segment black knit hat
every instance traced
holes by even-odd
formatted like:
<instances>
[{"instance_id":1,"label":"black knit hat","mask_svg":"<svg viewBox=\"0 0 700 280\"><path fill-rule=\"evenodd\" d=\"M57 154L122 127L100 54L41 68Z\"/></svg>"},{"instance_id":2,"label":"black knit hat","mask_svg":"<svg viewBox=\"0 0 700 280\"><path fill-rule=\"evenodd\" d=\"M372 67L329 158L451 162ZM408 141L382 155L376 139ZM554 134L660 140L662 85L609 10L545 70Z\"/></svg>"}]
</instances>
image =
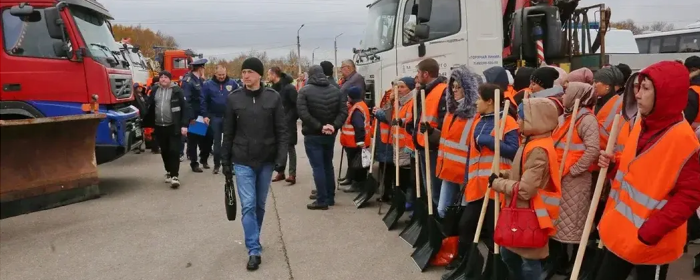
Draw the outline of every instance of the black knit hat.
<instances>
[{"instance_id":1,"label":"black knit hat","mask_svg":"<svg viewBox=\"0 0 700 280\"><path fill-rule=\"evenodd\" d=\"M685 60L684 65L688 70L693 69L700 69L700 57L698 56L692 56L690 57L689 57Z\"/></svg>"},{"instance_id":2,"label":"black knit hat","mask_svg":"<svg viewBox=\"0 0 700 280\"><path fill-rule=\"evenodd\" d=\"M256 72L263 77L264 73L264 66L263 64L258 58L254 57L250 57L245 60L242 64L241 70L245 70L246 69L251 70Z\"/></svg>"},{"instance_id":3,"label":"black knit hat","mask_svg":"<svg viewBox=\"0 0 700 280\"><path fill-rule=\"evenodd\" d=\"M169 78L170 79L172 79L172 74L168 71L164 70L160 72L159 71L158 77L160 78L161 76L165 76Z\"/></svg>"},{"instance_id":4,"label":"black knit hat","mask_svg":"<svg viewBox=\"0 0 700 280\"><path fill-rule=\"evenodd\" d=\"M327 61L324 61L320 63L321 68L322 67L324 75L330 77L332 77L334 74L334 66L331 62Z\"/></svg>"},{"instance_id":5,"label":"black knit hat","mask_svg":"<svg viewBox=\"0 0 700 280\"><path fill-rule=\"evenodd\" d=\"M556 79L558 79L559 75L558 71L554 68L550 67L540 67L533 72L530 81L540 86L545 89L552 88Z\"/></svg>"}]
</instances>

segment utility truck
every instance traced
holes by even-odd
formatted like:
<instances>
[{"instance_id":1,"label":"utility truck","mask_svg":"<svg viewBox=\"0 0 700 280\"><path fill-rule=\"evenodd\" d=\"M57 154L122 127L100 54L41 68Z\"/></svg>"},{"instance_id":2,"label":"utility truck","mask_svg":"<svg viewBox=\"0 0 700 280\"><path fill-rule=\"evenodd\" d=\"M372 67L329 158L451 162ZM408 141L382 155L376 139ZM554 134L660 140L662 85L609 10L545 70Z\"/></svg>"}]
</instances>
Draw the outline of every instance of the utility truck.
<instances>
[{"instance_id":1,"label":"utility truck","mask_svg":"<svg viewBox=\"0 0 700 280\"><path fill-rule=\"evenodd\" d=\"M142 54L138 45L132 45L130 39L124 39L120 42L116 42L116 47L120 50L121 54L128 62L132 77L134 83L139 83L143 85L148 84L150 76L150 72L147 64Z\"/></svg>"},{"instance_id":2,"label":"utility truck","mask_svg":"<svg viewBox=\"0 0 700 280\"><path fill-rule=\"evenodd\" d=\"M0 98L0 119L9 120L91 114L95 102L99 103L98 111L107 117L101 120L97 129L95 151L97 164L108 162L118 158L141 143L141 130L138 126L138 110L129 104L133 101L132 88L132 77L126 60L115 46L110 22L113 18L104 6L93 0L0 0L0 10L2 14L2 28L0 36L4 50L0 55L0 76L2 87ZM28 149L41 143L28 143ZM73 133L69 130L55 133Z\"/></svg>"},{"instance_id":3,"label":"utility truck","mask_svg":"<svg viewBox=\"0 0 700 280\"><path fill-rule=\"evenodd\" d=\"M545 63L558 65L571 70L585 66L595 70L605 64L604 34L608 27L610 12L603 4L577 9L578 0L560 0L554 5L553 0L439 0L378 0L368 6L368 21L361 49L354 49L354 59L359 73L365 77L367 88L366 100L372 105L391 84L396 77L417 75L415 67L422 59L433 58L439 62L441 75L448 75L452 66L464 64L479 73L493 66L503 66L510 69L523 66L536 67ZM601 33L592 34L588 18L589 14L599 15Z\"/></svg>"},{"instance_id":4,"label":"utility truck","mask_svg":"<svg viewBox=\"0 0 700 280\"><path fill-rule=\"evenodd\" d=\"M182 50L168 47L154 46L155 54L155 65L152 76L157 74L156 69L169 71L172 75L172 81L179 82L190 69L190 63L192 63L194 58L202 58L203 54L198 54L190 49Z\"/></svg>"}]
</instances>

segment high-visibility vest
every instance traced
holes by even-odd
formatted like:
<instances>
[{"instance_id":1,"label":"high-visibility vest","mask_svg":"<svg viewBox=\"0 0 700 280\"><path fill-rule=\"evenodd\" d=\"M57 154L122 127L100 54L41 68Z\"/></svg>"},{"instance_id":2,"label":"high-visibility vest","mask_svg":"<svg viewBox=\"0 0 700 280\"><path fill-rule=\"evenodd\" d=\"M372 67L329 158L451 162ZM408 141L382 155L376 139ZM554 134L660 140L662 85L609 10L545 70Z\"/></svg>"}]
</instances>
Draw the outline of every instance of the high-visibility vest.
<instances>
[{"instance_id":1,"label":"high-visibility vest","mask_svg":"<svg viewBox=\"0 0 700 280\"><path fill-rule=\"evenodd\" d=\"M438 128L438 116L439 106L440 100L447 86L447 83L440 83L434 86L434 87L426 97L425 104L426 112L422 112L423 114L420 119L420 123L427 122L434 128ZM425 147L424 138L422 134L418 133L416 141L420 147ZM419 127L415 128L419 130Z\"/></svg>"},{"instance_id":2,"label":"high-visibility vest","mask_svg":"<svg viewBox=\"0 0 700 280\"><path fill-rule=\"evenodd\" d=\"M613 124L615 115L621 112L623 99L620 95L616 95L611 98L605 104L596 115L598 121L600 126L599 132L600 136L600 140L601 150L605 150L609 136L612 130L612 124Z\"/></svg>"},{"instance_id":3,"label":"high-visibility vest","mask_svg":"<svg viewBox=\"0 0 700 280\"><path fill-rule=\"evenodd\" d=\"M696 128L700 127L700 113L699 111L696 117L693 121L692 125L691 125L693 129L698 129ZM700 86L696 85L694 85L690 87L698 96L698 106L700 109Z\"/></svg>"},{"instance_id":4,"label":"high-visibility vest","mask_svg":"<svg viewBox=\"0 0 700 280\"><path fill-rule=\"evenodd\" d=\"M472 135L473 126L475 118L464 119L456 117L453 113L448 113L443 122L441 133L441 137L439 141L439 148L437 156L436 169L436 173L438 178L454 183L463 184L465 179L466 165L468 155L470 139Z\"/></svg>"},{"instance_id":5,"label":"high-visibility vest","mask_svg":"<svg viewBox=\"0 0 700 280\"><path fill-rule=\"evenodd\" d=\"M614 150L614 154L615 162L619 162L622 152L629 137L635 120L631 120L632 122L628 121L623 118L620 119L621 122L620 129L618 133Z\"/></svg>"},{"instance_id":6,"label":"high-visibility vest","mask_svg":"<svg viewBox=\"0 0 700 280\"><path fill-rule=\"evenodd\" d=\"M514 96L515 96L517 92L515 91L513 86L511 85L509 85L507 90L504 93L504 97L510 100L511 104L511 106L513 106L517 107L517 105L515 102Z\"/></svg>"},{"instance_id":7,"label":"high-visibility vest","mask_svg":"<svg viewBox=\"0 0 700 280\"><path fill-rule=\"evenodd\" d=\"M537 216L540 228L546 230L550 236L555 235L556 229L553 222L558 219L561 199L561 177L559 173L559 161L557 157L557 152L554 147L554 140L550 137L543 137L530 140L525 145L523 150L521 163L522 173L526 173L525 162L530 152L536 148L540 148L546 151L548 158L549 172L550 176L546 186L538 189L538 195L532 198L533 206Z\"/></svg>"},{"instance_id":8,"label":"high-visibility vest","mask_svg":"<svg viewBox=\"0 0 700 280\"><path fill-rule=\"evenodd\" d=\"M465 191L465 200L468 202L475 201L483 198L486 192L488 185L488 179L492 172L492 168L494 153L495 152L486 147L481 147L481 152L477 148L477 144L473 140L469 142L468 173L468 182ZM504 132L504 136L509 132L518 129L518 124L512 117L508 116L506 122ZM511 170L512 160L502 157L500 158L500 171ZM481 115L477 115L474 121L474 128L481 121ZM472 135L482 134L474 129ZM495 137L495 130L492 128L491 135ZM494 193L491 192L490 198L494 198Z\"/></svg>"},{"instance_id":9,"label":"high-visibility vest","mask_svg":"<svg viewBox=\"0 0 700 280\"><path fill-rule=\"evenodd\" d=\"M662 237L656 245L644 245L638 238L638 231L647 219L664 207L676 185L678 175L688 158L699 150L700 146L689 124L685 121L680 121L672 126L660 137L658 141L647 150L637 155L637 145L641 130L641 122L635 125L626 143L621 156L619 167L612 184L606 208L598 226L601 240L609 250L617 256L635 265L659 265L671 263L681 257L686 243L687 222L672 230Z\"/></svg>"},{"instance_id":10,"label":"high-visibility vest","mask_svg":"<svg viewBox=\"0 0 700 280\"><path fill-rule=\"evenodd\" d=\"M344 147L353 148L357 147L355 137L355 130L351 122L353 111L358 110L362 113L364 117L365 135L364 144L365 142L365 147L369 147L371 140L369 132L370 126L369 113L369 109L365 102L361 101L354 104L349 110L348 116L344 124L341 129L340 143Z\"/></svg>"},{"instance_id":11,"label":"high-visibility vest","mask_svg":"<svg viewBox=\"0 0 700 280\"><path fill-rule=\"evenodd\" d=\"M584 116L589 115L593 116L593 114L588 108L580 108L577 114L575 126L572 132L571 142L569 144L569 150L564 165L564 169L562 177L569 173L569 169L583 156L586 149L584 142L578 133L578 127ZM552 137L557 154L558 161L561 161L563 157L567 139L568 137L568 131L572 118L571 114L565 118L565 119L552 133Z\"/></svg>"},{"instance_id":12,"label":"high-visibility vest","mask_svg":"<svg viewBox=\"0 0 700 280\"><path fill-rule=\"evenodd\" d=\"M393 139L391 135L394 131L391 131L391 125L383 122L379 122L380 135L380 139L382 143L387 144L393 144ZM393 90L387 90L384 94L380 103L380 108L384 106L387 102L390 102L390 98L393 93ZM385 111L385 116L387 120L391 123L391 121L394 117L393 109Z\"/></svg>"},{"instance_id":13,"label":"high-visibility vest","mask_svg":"<svg viewBox=\"0 0 700 280\"><path fill-rule=\"evenodd\" d=\"M410 99L410 100L401 106L399 113L399 117L403 122L405 124L413 122L413 105L414 99ZM405 127L399 127L399 147L402 148L406 147L412 150L415 150L414 144L412 140L411 135L406 131Z\"/></svg>"}]
</instances>

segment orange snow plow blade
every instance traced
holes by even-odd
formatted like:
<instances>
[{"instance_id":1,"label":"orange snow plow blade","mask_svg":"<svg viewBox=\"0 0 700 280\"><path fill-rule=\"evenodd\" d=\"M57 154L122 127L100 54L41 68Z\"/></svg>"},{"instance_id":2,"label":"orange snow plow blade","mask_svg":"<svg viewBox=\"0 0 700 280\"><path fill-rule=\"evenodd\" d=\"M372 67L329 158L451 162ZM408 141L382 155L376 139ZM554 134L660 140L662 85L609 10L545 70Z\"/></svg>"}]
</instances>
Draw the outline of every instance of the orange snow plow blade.
<instances>
[{"instance_id":1,"label":"orange snow plow blade","mask_svg":"<svg viewBox=\"0 0 700 280\"><path fill-rule=\"evenodd\" d=\"M102 114L87 114L71 116L13 120L0 120L0 219L56 207L98 197L99 195L97 166L95 156L95 136L99 122L106 117Z\"/></svg>"}]
</instances>

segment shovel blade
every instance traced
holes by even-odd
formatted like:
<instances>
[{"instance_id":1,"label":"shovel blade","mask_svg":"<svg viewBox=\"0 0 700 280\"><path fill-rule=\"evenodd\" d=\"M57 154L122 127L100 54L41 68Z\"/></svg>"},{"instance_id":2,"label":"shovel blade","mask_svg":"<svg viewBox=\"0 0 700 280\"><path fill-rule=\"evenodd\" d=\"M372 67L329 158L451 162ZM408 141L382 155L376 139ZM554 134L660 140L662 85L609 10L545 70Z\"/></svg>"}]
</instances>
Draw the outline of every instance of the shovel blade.
<instances>
[{"instance_id":1,"label":"shovel blade","mask_svg":"<svg viewBox=\"0 0 700 280\"><path fill-rule=\"evenodd\" d=\"M366 202L370 200L375 193L378 187L377 181L370 174L363 184L363 188L358 195L353 201L354 205L359 209L365 206Z\"/></svg>"},{"instance_id":2,"label":"shovel blade","mask_svg":"<svg viewBox=\"0 0 700 280\"><path fill-rule=\"evenodd\" d=\"M402 192L396 188L392 197L392 203L390 208L383 218L383 221L386 226L388 230L393 230L401 216L403 216L405 209L406 198Z\"/></svg>"},{"instance_id":3,"label":"shovel blade","mask_svg":"<svg viewBox=\"0 0 700 280\"><path fill-rule=\"evenodd\" d=\"M484 263L483 257L479 252L477 244L473 244L468 254L459 265L458 267L442 276L441 280L482 280L482 276L481 271L483 267Z\"/></svg>"},{"instance_id":4,"label":"shovel blade","mask_svg":"<svg viewBox=\"0 0 700 280\"><path fill-rule=\"evenodd\" d=\"M400 233L400 237L410 245L415 248L421 233L427 212L424 207L426 206L419 200L417 200L414 206L414 211L413 216L405 229Z\"/></svg>"},{"instance_id":5,"label":"shovel blade","mask_svg":"<svg viewBox=\"0 0 700 280\"><path fill-rule=\"evenodd\" d=\"M429 265L430 261L439 251L444 237L437 225L437 221L431 216L429 216L426 225L423 230L424 241L419 239L419 244L411 256L415 263L422 273Z\"/></svg>"}]
</instances>

